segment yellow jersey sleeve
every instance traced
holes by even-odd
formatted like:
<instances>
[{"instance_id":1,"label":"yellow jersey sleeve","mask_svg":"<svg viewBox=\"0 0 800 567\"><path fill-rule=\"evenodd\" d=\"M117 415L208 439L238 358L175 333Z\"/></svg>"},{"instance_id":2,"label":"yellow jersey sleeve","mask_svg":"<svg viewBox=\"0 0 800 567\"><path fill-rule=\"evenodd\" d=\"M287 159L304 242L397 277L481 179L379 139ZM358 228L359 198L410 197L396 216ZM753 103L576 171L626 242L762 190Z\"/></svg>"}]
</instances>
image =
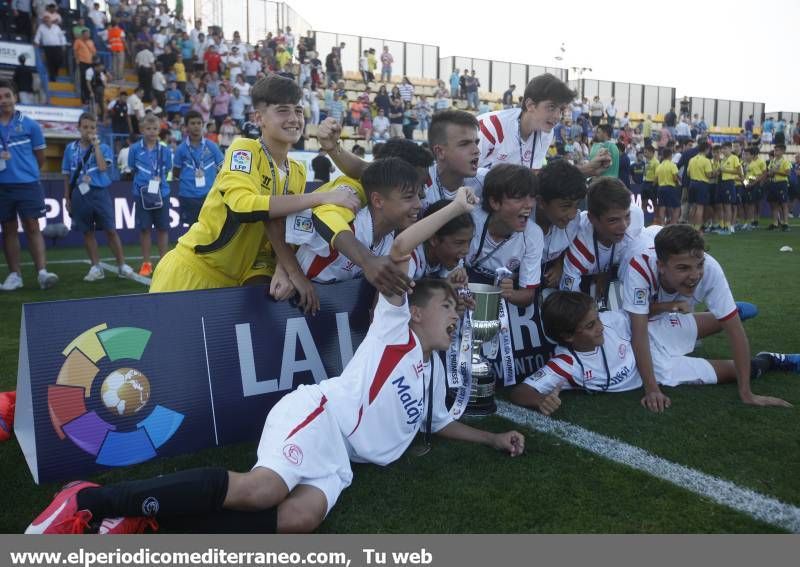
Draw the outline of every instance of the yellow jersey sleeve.
<instances>
[{"instance_id":1,"label":"yellow jersey sleeve","mask_svg":"<svg viewBox=\"0 0 800 567\"><path fill-rule=\"evenodd\" d=\"M312 212L315 228L320 235L332 244L339 233L351 230L350 226L356 215L349 209L335 205L326 204L315 207ZM319 187L315 192L327 192L345 188L351 190L359 199L361 207L366 206L367 202L366 194L360 182L352 178L342 176Z\"/></svg>"},{"instance_id":2,"label":"yellow jersey sleeve","mask_svg":"<svg viewBox=\"0 0 800 567\"><path fill-rule=\"evenodd\" d=\"M271 178L272 173L266 162L266 158L258 141L244 138L239 138L234 141L227 151L222 167L215 180L214 187L220 194L225 205L236 215L247 215L251 222L255 220L268 220L269 202L272 191L269 190L274 184Z\"/></svg>"}]
</instances>

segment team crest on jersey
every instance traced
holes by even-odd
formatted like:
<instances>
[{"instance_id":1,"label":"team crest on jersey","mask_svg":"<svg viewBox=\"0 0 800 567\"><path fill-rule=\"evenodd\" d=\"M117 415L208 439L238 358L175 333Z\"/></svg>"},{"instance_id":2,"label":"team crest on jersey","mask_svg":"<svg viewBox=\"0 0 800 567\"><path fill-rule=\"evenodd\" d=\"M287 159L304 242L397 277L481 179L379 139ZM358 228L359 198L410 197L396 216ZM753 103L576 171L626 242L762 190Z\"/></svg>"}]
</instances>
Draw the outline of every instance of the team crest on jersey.
<instances>
[{"instance_id":1,"label":"team crest on jersey","mask_svg":"<svg viewBox=\"0 0 800 567\"><path fill-rule=\"evenodd\" d=\"M643 306L647 305L647 290L642 288L635 288L634 293L634 302L633 300L634 305L638 305Z\"/></svg>"},{"instance_id":2,"label":"team crest on jersey","mask_svg":"<svg viewBox=\"0 0 800 567\"><path fill-rule=\"evenodd\" d=\"M519 258L511 258L508 262L506 266L507 269L513 272L516 272L519 268L521 263Z\"/></svg>"},{"instance_id":3,"label":"team crest on jersey","mask_svg":"<svg viewBox=\"0 0 800 567\"><path fill-rule=\"evenodd\" d=\"M569 289L573 288L572 287L574 282L574 278L570 276L565 276L564 281L564 288Z\"/></svg>"},{"instance_id":4,"label":"team crest on jersey","mask_svg":"<svg viewBox=\"0 0 800 567\"><path fill-rule=\"evenodd\" d=\"M294 220L294 229L298 231L310 233L314 232L313 231L313 222L311 218L297 215Z\"/></svg>"},{"instance_id":5,"label":"team crest on jersey","mask_svg":"<svg viewBox=\"0 0 800 567\"><path fill-rule=\"evenodd\" d=\"M283 454L286 459L291 463L298 466L302 464L303 458L303 453L300 447L295 444L288 444L283 447Z\"/></svg>"},{"instance_id":6,"label":"team crest on jersey","mask_svg":"<svg viewBox=\"0 0 800 567\"><path fill-rule=\"evenodd\" d=\"M532 151L530 150L526 150L524 153L523 158L522 156L523 161L527 161L526 162L530 160L532 156Z\"/></svg>"},{"instance_id":7,"label":"team crest on jersey","mask_svg":"<svg viewBox=\"0 0 800 567\"><path fill-rule=\"evenodd\" d=\"M497 156L497 160L500 161L504 161L508 159L508 154L503 153L499 153Z\"/></svg>"},{"instance_id":8,"label":"team crest on jersey","mask_svg":"<svg viewBox=\"0 0 800 567\"><path fill-rule=\"evenodd\" d=\"M624 358L627 352L627 345L623 344L621 344L618 349L618 353L620 358Z\"/></svg>"},{"instance_id":9,"label":"team crest on jersey","mask_svg":"<svg viewBox=\"0 0 800 567\"><path fill-rule=\"evenodd\" d=\"M245 150L237 150L232 153L231 160L230 171L239 171L247 173L251 173L252 159L252 152Z\"/></svg>"}]
</instances>

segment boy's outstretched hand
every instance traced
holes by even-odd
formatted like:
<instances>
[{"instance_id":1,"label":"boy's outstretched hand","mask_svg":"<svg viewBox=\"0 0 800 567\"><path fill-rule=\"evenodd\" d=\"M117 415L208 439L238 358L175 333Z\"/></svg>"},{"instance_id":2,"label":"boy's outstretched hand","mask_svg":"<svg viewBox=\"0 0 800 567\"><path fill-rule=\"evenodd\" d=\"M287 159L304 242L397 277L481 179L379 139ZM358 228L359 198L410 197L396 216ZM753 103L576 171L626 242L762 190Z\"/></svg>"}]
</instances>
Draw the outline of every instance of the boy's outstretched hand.
<instances>
[{"instance_id":1,"label":"boy's outstretched hand","mask_svg":"<svg viewBox=\"0 0 800 567\"><path fill-rule=\"evenodd\" d=\"M498 450L507 451L511 457L515 457L521 455L524 451L525 440L524 436L514 430L503 433L494 434L493 447Z\"/></svg>"},{"instance_id":2,"label":"boy's outstretched hand","mask_svg":"<svg viewBox=\"0 0 800 567\"><path fill-rule=\"evenodd\" d=\"M465 187L461 187L458 191L453 202L457 204L463 211L463 213L469 213L480 203L480 199L475 194L472 189Z\"/></svg>"}]
</instances>

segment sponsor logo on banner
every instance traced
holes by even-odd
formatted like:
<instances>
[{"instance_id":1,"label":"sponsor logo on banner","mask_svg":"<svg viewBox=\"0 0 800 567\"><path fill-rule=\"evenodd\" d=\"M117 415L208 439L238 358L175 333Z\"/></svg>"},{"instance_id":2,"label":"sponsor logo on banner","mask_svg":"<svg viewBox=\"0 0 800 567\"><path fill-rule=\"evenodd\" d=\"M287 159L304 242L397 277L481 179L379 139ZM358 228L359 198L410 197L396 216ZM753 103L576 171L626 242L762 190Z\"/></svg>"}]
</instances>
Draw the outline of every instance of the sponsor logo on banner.
<instances>
[{"instance_id":1,"label":"sponsor logo on banner","mask_svg":"<svg viewBox=\"0 0 800 567\"><path fill-rule=\"evenodd\" d=\"M157 451L178 431L185 416L151 400L151 380L165 379L156 373L148 376L134 367L144 356L152 334L149 330L135 327L108 327L105 323L86 330L73 339L62 352L64 360L55 383L49 386L47 392L50 421L59 439L70 442L83 451L94 457L97 464L114 467L123 466L144 462L156 456Z\"/></svg>"},{"instance_id":2,"label":"sponsor logo on banner","mask_svg":"<svg viewBox=\"0 0 800 567\"><path fill-rule=\"evenodd\" d=\"M247 173L251 173L252 157L252 152L245 150L237 150L232 153L230 169L232 171L239 171Z\"/></svg>"}]
</instances>

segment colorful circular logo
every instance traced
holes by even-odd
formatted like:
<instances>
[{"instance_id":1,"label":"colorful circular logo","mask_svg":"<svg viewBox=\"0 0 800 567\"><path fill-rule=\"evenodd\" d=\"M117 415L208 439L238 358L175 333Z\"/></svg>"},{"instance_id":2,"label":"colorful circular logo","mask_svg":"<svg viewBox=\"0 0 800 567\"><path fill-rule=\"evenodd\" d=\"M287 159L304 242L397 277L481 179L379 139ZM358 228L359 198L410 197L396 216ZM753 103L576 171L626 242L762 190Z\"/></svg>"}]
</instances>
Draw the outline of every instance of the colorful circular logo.
<instances>
[{"instance_id":1,"label":"colorful circular logo","mask_svg":"<svg viewBox=\"0 0 800 567\"><path fill-rule=\"evenodd\" d=\"M55 385L48 386L48 406L52 424L60 440L67 438L83 451L96 457L96 464L108 466L125 466L144 462L156 456L156 451L176 433L185 416L160 405L150 403L151 390L150 381L140 370L127 366L118 367L105 376L100 389L100 401L111 415L132 419L152 406L150 413L137 423L132 430L120 431L117 426L104 420L96 411L87 409L86 400L91 397L94 382L101 371L98 364L106 358L111 362L141 360L151 335L150 330L134 327L109 328L105 323L84 331L63 350L64 359Z\"/></svg>"}]
</instances>

